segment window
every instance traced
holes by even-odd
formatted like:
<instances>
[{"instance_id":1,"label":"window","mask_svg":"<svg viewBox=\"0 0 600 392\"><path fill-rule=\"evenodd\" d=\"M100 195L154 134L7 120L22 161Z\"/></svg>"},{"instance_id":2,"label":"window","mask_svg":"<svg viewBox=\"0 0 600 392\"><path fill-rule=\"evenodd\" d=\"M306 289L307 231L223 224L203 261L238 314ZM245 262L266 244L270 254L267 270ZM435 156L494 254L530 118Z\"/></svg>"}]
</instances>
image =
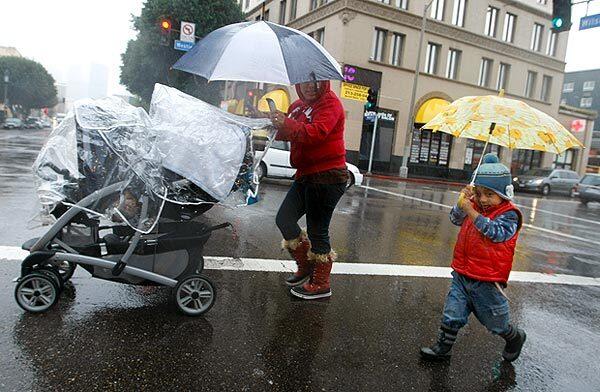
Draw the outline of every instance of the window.
<instances>
[{"instance_id":1,"label":"window","mask_svg":"<svg viewBox=\"0 0 600 392\"><path fill-rule=\"evenodd\" d=\"M544 74L542 82L542 86L540 96L540 100L544 101L545 102L549 102L550 98L552 79L552 77Z\"/></svg>"},{"instance_id":2,"label":"window","mask_svg":"<svg viewBox=\"0 0 600 392\"><path fill-rule=\"evenodd\" d=\"M378 1L388 5L390 5L390 0L378 0Z\"/></svg>"},{"instance_id":3,"label":"window","mask_svg":"<svg viewBox=\"0 0 600 392\"><path fill-rule=\"evenodd\" d=\"M593 91L595 87L595 81L585 81L583 85L583 91Z\"/></svg>"},{"instance_id":4,"label":"window","mask_svg":"<svg viewBox=\"0 0 600 392\"><path fill-rule=\"evenodd\" d=\"M529 98L533 98L535 87L537 77L537 73L532 71L528 71L526 85L525 92L525 96Z\"/></svg>"},{"instance_id":5,"label":"window","mask_svg":"<svg viewBox=\"0 0 600 392\"><path fill-rule=\"evenodd\" d=\"M509 74L510 72L510 65L505 63L500 63L500 64L497 83L496 87L497 91L502 89L507 90Z\"/></svg>"},{"instance_id":6,"label":"window","mask_svg":"<svg viewBox=\"0 0 600 392\"><path fill-rule=\"evenodd\" d=\"M425 67L425 72L431 74L437 74L438 62L439 54L441 45L429 42L427 48Z\"/></svg>"},{"instance_id":7,"label":"window","mask_svg":"<svg viewBox=\"0 0 600 392\"><path fill-rule=\"evenodd\" d=\"M310 0L310 9L311 11L317 8L319 4L318 0Z\"/></svg>"},{"instance_id":8,"label":"window","mask_svg":"<svg viewBox=\"0 0 600 392\"><path fill-rule=\"evenodd\" d=\"M466 0L454 0L453 12L452 19L452 24L453 24L460 27L464 27L464 20L466 4Z\"/></svg>"},{"instance_id":9,"label":"window","mask_svg":"<svg viewBox=\"0 0 600 392\"><path fill-rule=\"evenodd\" d=\"M279 24L284 25L285 23L286 10L287 2L286 0L281 0L280 3L279 20Z\"/></svg>"},{"instance_id":10,"label":"window","mask_svg":"<svg viewBox=\"0 0 600 392\"><path fill-rule=\"evenodd\" d=\"M567 102L566 98L561 98L560 103L560 105L566 105L567 103Z\"/></svg>"},{"instance_id":11,"label":"window","mask_svg":"<svg viewBox=\"0 0 600 392\"><path fill-rule=\"evenodd\" d=\"M543 26L540 24L534 23L534 27L532 33L530 49L535 51L539 51L541 50L541 46L543 31Z\"/></svg>"},{"instance_id":12,"label":"window","mask_svg":"<svg viewBox=\"0 0 600 392\"><path fill-rule=\"evenodd\" d=\"M448 54L446 73L446 77L450 79L458 79L458 72L460 65L461 52L462 51L450 48Z\"/></svg>"},{"instance_id":13,"label":"window","mask_svg":"<svg viewBox=\"0 0 600 392\"><path fill-rule=\"evenodd\" d=\"M552 166L557 169L562 169L571 170L573 167L574 155L575 155L573 150L565 150L561 155L556 155L555 160ZM564 172L559 172L559 177L569 179L580 179L576 172L570 172L566 171Z\"/></svg>"},{"instance_id":14,"label":"window","mask_svg":"<svg viewBox=\"0 0 600 392\"><path fill-rule=\"evenodd\" d=\"M383 62L384 54L385 43L387 32L388 31L376 28L374 32L372 52L371 56L371 60L377 61L381 62L382 60Z\"/></svg>"},{"instance_id":15,"label":"window","mask_svg":"<svg viewBox=\"0 0 600 392\"><path fill-rule=\"evenodd\" d=\"M395 0L396 7L399 8L406 10L408 9L408 0Z\"/></svg>"},{"instance_id":16,"label":"window","mask_svg":"<svg viewBox=\"0 0 600 392\"><path fill-rule=\"evenodd\" d=\"M585 108L590 108L592 105L592 97L583 97L585 98L581 98L580 105L580 107Z\"/></svg>"},{"instance_id":17,"label":"window","mask_svg":"<svg viewBox=\"0 0 600 392\"><path fill-rule=\"evenodd\" d=\"M297 0L290 0L290 12L289 19L292 20L296 19L297 9Z\"/></svg>"},{"instance_id":18,"label":"window","mask_svg":"<svg viewBox=\"0 0 600 392\"><path fill-rule=\"evenodd\" d=\"M506 42L512 43L514 39L514 34L516 23L516 15L510 13L506 13L504 21L503 34L502 39Z\"/></svg>"},{"instance_id":19,"label":"window","mask_svg":"<svg viewBox=\"0 0 600 392\"><path fill-rule=\"evenodd\" d=\"M547 5L547 0L537 0L537 3L543 5Z\"/></svg>"},{"instance_id":20,"label":"window","mask_svg":"<svg viewBox=\"0 0 600 392\"><path fill-rule=\"evenodd\" d=\"M486 147L485 155L488 153L493 153L500 157L500 146L493 144L488 144L487 149L486 143L478 140L468 139L467 142L467 146L465 154L464 166L464 170L468 170L472 171L476 169L478 165L480 160L484 154L484 149Z\"/></svg>"},{"instance_id":21,"label":"window","mask_svg":"<svg viewBox=\"0 0 600 392\"><path fill-rule=\"evenodd\" d=\"M317 30L310 35L319 43L319 44L324 45L324 37L325 33L324 28L320 28L322 29Z\"/></svg>"},{"instance_id":22,"label":"window","mask_svg":"<svg viewBox=\"0 0 600 392\"><path fill-rule=\"evenodd\" d=\"M574 83L572 82L568 82L570 83L564 83L563 88L563 92L573 92L574 90Z\"/></svg>"},{"instance_id":23,"label":"window","mask_svg":"<svg viewBox=\"0 0 600 392\"><path fill-rule=\"evenodd\" d=\"M551 31L547 46L546 54L549 56L555 56L556 54L556 47L558 35L558 33Z\"/></svg>"},{"instance_id":24,"label":"window","mask_svg":"<svg viewBox=\"0 0 600 392\"><path fill-rule=\"evenodd\" d=\"M433 0L433 2L431 5L431 18L433 18L441 21L443 20L444 12L444 0Z\"/></svg>"},{"instance_id":25,"label":"window","mask_svg":"<svg viewBox=\"0 0 600 392\"><path fill-rule=\"evenodd\" d=\"M264 15L263 20L268 21L269 21L270 11L271 10L266 10L264 13Z\"/></svg>"},{"instance_id":26,"label":"window","mask_svg":"<svg viewBox=\"0 0 600 392\"><path fill-rule=\"evenodd\" d=\"M488 6L485 23L485 29L484 33L489 36L494 37L496 36L496 28L498 13L498 9L494 7Z\"/></svg>"},{"instance_id":27,"label":"window","mask_svg":"<svg viewBox=\"0 0 600 392\"><path fill-rule=\"evenodd\" d=\"M245 0L245 4L244 7L246 10L249 6L249 1L251 0Z\"/></svg>"},{"instance_id":28,"label":"window","mask_svg":"<svg viewBox=\"0 0 600 392\"><path fill-rule=\"evenodd\" d=\"M478 85L482 87L489 87L489 85L491 70L493 62L493 60L486 58L482 58L482 60L480 68L479 80Z\"/></svg>"},{"instance_id":29,"label":"window","mask_svg":"<svg viewBox=\"0 0 600 392\"><path fill-rule=\"evenodd\" d=\"M402 56L403 52L405 37L403 34L395 33L393 34L392 49L390 55L390 64L397 66L401 65Z\"/></svg>"}]
</instances>

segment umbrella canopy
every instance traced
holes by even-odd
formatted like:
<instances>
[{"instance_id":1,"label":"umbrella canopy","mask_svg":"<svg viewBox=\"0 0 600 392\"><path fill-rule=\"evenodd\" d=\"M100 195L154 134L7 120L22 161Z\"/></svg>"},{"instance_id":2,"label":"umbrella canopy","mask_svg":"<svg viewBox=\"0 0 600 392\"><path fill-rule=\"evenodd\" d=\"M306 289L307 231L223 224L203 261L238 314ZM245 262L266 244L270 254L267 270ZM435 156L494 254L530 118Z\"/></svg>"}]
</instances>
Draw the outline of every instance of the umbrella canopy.
<instances>
[{"instance_id":1,"label":"umbrella canopy","mask_svg":"<svg viewBox=\"0 0 600 392\"><path fill-rule=\"evenodd\" d=\"M520 101L506 98L502 94L498 96L467 96L454 101L441 112L423 126L422 129L430 129L451 134L456 137L465 137L495 144L513 149L526 149L544 151L559 154L568 149L582 146L576 137L550 116Z\"/></svg>"},{"instance_id":2,"label":"umbrella canopy","mask_svg":"<svg viewBox=\"0 0 600 392\"><path fill-rule=\"evenodd\" d=\"M303 32L273 23L262 21L255 21L227 25L208 34L176 62L173 68L199 75L209 80L225 80L259 82L288 85L319 80L342 80L341 67L333 57L317 42Z\"/></svg>"}]
</instances>

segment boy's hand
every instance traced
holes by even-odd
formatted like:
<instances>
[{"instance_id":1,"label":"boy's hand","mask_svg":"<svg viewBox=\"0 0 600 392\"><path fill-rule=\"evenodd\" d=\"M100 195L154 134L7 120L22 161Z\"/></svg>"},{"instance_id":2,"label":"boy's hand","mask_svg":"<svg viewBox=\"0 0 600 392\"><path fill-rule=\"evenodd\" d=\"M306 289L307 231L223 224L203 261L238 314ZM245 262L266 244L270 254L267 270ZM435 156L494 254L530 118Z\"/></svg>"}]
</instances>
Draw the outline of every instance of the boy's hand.
<instances>
[{"instance_id":1,"label":"boy's hand","mask_svg":"<svg viewBox=\"0 0 600 392\"><path fill-rule=\"evenodd\" d=\"M467 187L463 188L460 194L457 204L459 208L466 212L469 210L467 209L472 209L471 199L474 195L473 190L471 186L465 186Z\"/></svg>"}]
</instances>

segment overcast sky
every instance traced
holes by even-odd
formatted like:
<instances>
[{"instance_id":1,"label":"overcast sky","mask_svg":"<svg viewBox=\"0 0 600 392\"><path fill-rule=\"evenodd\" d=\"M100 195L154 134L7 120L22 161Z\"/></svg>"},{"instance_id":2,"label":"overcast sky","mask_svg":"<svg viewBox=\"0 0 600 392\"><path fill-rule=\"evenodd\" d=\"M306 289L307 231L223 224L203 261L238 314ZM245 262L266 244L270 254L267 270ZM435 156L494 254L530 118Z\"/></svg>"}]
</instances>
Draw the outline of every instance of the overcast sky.
<instances>
[{"instance_id":1,"label":"overcast sky","mask_svg":"<svg viewBox=\"0 0 600 392\"><path fill-rule=\"evenodd\" d=\"M121 61L120 56L123 52L129 39L135 37L131 27L131 14L139 15L144 0L3 0L1 9L3 17L0 23L0 46L15 46L24 56L40 62L48 69L59 82L67 82L69 70L79 66L88 67L92 63L107 65L109 72L108 94L121 93L125 91L119 84L119 68ZM585 12L585 4L573 6L572 15L573 27L569 35L566 71L600 68L600 27L579 32L579 19ZM590 14L600 14L600 0L595 0L590 5Z\"/></svg>"}]
</instances>

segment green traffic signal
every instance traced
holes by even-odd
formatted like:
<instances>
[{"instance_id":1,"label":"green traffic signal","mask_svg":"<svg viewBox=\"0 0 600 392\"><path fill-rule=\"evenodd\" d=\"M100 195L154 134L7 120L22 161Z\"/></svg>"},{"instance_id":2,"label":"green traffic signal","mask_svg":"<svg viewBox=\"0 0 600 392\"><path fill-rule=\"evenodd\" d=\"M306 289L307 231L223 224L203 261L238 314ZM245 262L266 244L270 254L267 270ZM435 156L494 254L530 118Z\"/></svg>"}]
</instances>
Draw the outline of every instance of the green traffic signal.
<instances>
[{"instance_id":1,"label":"green traffic signal","mask_svg":"<svg viewBox=\"0 0 600 392\"><path fill-rule=\"evenodd\" d=\"M564 22L562 18L558 17L552 20L552 24L554 28L559 29L563 26Z\"/></svg>"}]
</instances>

